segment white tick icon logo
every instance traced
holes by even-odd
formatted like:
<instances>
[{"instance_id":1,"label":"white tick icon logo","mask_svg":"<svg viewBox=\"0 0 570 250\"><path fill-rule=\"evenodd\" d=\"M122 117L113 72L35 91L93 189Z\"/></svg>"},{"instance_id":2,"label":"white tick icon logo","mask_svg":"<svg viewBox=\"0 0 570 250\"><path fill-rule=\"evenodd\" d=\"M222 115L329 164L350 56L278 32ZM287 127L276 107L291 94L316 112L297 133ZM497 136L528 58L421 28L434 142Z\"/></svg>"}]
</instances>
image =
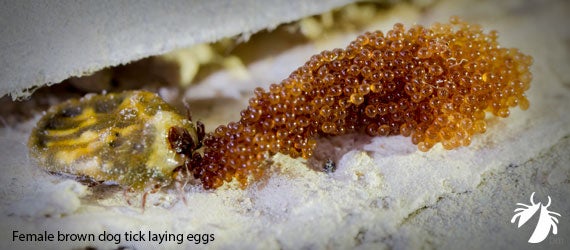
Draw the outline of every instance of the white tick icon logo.
<instances>
[{"instance_id":1,"label":"white tick icon logo","mask_svg":"<svg viewBox=\"0 0 570 250\"><path fill-rule=\"evenodd\" d=\"M534 203L533 197L535 193L533 192L530 198L531 205L527 205L522 203L518 203L515 205L523 206L514 210L515 214L511 220L511 223L515 223L516 219L519 218L518 227L519 228L524 224L540 209L540 214L538 222L535 229L530 238L528 242L531 243L539 243L546 239L550 232L552 227L552 232L555 236L557 233L557 228L558 218L554 217L555 216L561 217L560 213L552 212L547 209L551 204L551 199L548 195L548 203L543 206L541 202L537 203Z\"/></svg>"}]
</instances>

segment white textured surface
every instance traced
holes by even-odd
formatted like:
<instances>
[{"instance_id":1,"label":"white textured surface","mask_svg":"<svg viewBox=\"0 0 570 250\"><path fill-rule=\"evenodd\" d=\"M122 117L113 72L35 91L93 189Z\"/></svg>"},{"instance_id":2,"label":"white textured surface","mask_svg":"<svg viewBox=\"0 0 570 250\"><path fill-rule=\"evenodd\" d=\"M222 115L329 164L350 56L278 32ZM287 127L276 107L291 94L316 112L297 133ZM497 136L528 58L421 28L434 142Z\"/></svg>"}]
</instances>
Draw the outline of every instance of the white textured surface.
<instances>
[{"instance_id":1,"label":"white textured surface","mask_svg":"<svg viewBox=\"0 0 570 250\"><path fill-rule=\"evenodd\" d=\"M49 83L57 83L72 76L79 76L108 66L112 66L149 56L164 53L174 49L242 34L246 38L251 34L266 28L273 28L282 23L295 20L340 6L352 1L346 0L307 1L297 0L290 1L276 0L249 0L233 1L229 0L153 1L39 1L25 0L21 1L1 0L0 8L0 97L10 93L13 98L28 95L24 89Z\"/></svg>"},{"instance_id":2,"label":"white textured surface","mask_svg":"<svg viewBox=\"0 0 570 250\"><path fill-rule=\"evenodd\" d=\"M426 153L419 152L409 139L398 136L375 138L368 144L355 137L344 137L338 146L348 150L338 163L336 172L329 175L306 168L304 161L282 156L275 156L276 165L265 179L245 190L226 187L210 192L194 186L186 194L188 206L179 201L175 189L152 195L150 204L159 203L141 213L138 207L126 205L121 191L85 193L78 191L48 217L38 215L54 205L50 199L28 199L42 190L64 189L66 195L73 194L69 180L46 174L28 162L25 141L35 121L27 122L17 129L5 128L0 130L1 183L5 184L0 191L1 216L3 223L0 238L0 248L62 247L55 243L15 243L11 241L11 231L40 232L44 230L99 233L103 231L118 233L133 230L167 231L178 233L215 233L216 240L206 245L168 243L160 246L171 248L211 247L221 249L301 249L305 248L318 249L426 249L509 249L532 248L567 249L570 242L570 171L568 163L570 118L567 114L570 105L568 35L563 29L549 29L562 22L568 23L567 17L558 15L568 9L569 4L561 1L542 5L532 2L509 1L497 4L492 1L481 1L475 6L470 1L440 1L423 12L414 7L399 5L384 13L382 18L371 20L371 27L389 28L394 22L430 24L434 21L445 21L450 14L461 14L465 19L499 30L501 44L506 47L517 47L534 57L534 80L529 91L530 109L524 112L514 109L508 119L491 118L487 133L477 136L470 147L447 151L438 146ZM206 78L203 83L190 90L187 96L198 99L210 96L214 99L200 106L200 101L190 102L195 111L208 125L235 119L245 100L229 101L218 96L236 97L245 90L251 91L253 83L240 86L229 74L219 73ZM562 214L557 234L538 246L526 243L530 228L517 229L509 222L518 201L527 203L529 194L535 190L540 201L549 194L553 198L552 210ZM289 72L321 49L344 46L355 34L328 37L329 42L299 46L250 65L253 82L266 86L287 76ZM104 248L118 247L113 243L89 243L67 242L64 247L98 246ZM157 243L123 242L121 246L152 248ZM78 208L72 205L77 198L82 202ZM37 209L17 209L23 207L37 207Z\"/></svg>"}]
</instances>

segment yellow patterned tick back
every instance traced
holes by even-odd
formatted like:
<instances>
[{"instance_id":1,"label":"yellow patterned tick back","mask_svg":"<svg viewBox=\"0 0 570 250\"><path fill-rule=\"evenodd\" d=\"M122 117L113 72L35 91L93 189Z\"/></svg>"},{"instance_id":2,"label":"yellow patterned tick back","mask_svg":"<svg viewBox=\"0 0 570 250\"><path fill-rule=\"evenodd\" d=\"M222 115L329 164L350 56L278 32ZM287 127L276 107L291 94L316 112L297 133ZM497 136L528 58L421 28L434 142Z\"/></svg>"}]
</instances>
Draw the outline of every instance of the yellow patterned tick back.
<instances>
[{"instance_id":1,"label":"yellow patterned tick back","mask_svg":"<svg viewBox=\"0 0 570 250\"><path fill-rule=\"evenodd\" d=\"M169 132L171 128L179 128L187 130L194 145L200 145L194 124L155 94L144 91L127 91L127 92L98 95L88 95L80 99L70 100L49 109L45 115L38 122L29 139L30 154L36 159L41 167L53 173L70 174L78 177L91 179L97 182L108 181L139 190L148 187L166 186L172 182L175 169L184 164L185 156L172 147L169 141Z\"/></svg>"}]
</instances>

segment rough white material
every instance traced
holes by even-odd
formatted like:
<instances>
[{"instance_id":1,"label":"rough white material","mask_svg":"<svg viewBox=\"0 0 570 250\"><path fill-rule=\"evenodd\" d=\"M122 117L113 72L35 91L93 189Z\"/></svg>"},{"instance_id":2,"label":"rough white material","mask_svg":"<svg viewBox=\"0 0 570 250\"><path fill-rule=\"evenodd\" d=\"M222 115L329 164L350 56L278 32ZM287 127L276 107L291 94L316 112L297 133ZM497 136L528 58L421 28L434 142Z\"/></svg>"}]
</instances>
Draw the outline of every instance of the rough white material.
<instances>
[{"instance_id":1,"label":"rough white material","mask_svg":"<svg viewBox=\"0 0 570 250\"><path fill-rule=\"evenodd\" d=\"M83 196L87 193L87 187L71 180L67 180L52 186L47 186L45 189L39 190L33 195L23 198L20 202L14 203L10 210L14 211L15 215L23 217L35 218L40 217L59 217L71 214L77 210L80 207L81 203L79 198Z\"/></svg>"},{"instance_id":2,"label":"rough white material","mask_svg":"<svg viewBox=\"0 0 570 250\"><path fill-rule=\"evenodd\" d=\"M149 56L165 53L171 50L199 43L210 42L227 37L241 35L246 39L250 34L307 16L323 12L350 2L351 0L304 1L300 0L271 0L267 1L251 0L234 1L230 0L190 1L70 1L37 1L25 0L21 1L1 0L0 5L0 84L0 97L10 93L13 98L29 95L26 89L46 84L57 83L72 76L79 76L109 66L113 66Z\"/></svg>"}]
</instances>

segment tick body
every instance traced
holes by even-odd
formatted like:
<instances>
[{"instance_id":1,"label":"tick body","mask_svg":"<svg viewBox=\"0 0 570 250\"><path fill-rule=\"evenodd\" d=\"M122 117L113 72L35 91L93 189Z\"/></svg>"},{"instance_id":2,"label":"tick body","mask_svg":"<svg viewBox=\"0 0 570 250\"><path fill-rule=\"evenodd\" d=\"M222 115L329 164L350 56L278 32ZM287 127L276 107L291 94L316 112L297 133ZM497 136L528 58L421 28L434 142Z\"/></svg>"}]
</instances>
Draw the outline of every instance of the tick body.
<instances>
[{"instance_id":1,"label":"tick body","mask_svg":"<svg viewBox=\"0 0 570 250\"><path fill-rule=\"evenodd\" d=\"M127 92L98 95L92 94L79 99L70 100L49 109L36 125L29 139L30 154L37 160L40 166L50 172L61 174L69 174L82 179L86 178L96 182L113 182L123 186L137 190L148 190L170 185L193 152L200 146L204 131L202 123L194 124L191 119L180 114L172 107L155 94L144 91L125 91ZM183 138L174 136L173 130L183 134Z\"/></svg>"}]
</instances>

